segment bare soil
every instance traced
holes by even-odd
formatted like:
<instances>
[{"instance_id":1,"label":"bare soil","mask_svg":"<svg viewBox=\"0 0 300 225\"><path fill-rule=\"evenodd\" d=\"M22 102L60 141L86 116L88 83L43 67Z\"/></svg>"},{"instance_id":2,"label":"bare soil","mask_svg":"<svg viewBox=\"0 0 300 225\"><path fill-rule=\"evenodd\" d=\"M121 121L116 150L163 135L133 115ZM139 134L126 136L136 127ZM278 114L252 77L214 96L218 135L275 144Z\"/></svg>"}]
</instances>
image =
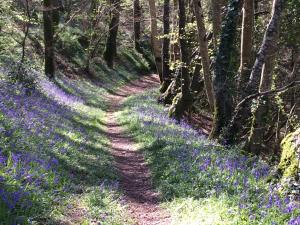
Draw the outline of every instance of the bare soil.
<instances>
[{"instance_id":1,"label":"bare soil","mask_svg":"<svg viewBox=\"0 0 300 225\"><path fill-rule=\"evenodd\" d=\"M116 114L120 109L122 102L129 96L143 92L147 89L159 86L159 79L157 75L150 75L134 81L122 87L117 91L112 93L107 96L107 101L110 102L110 107L107 114L106 131L111 142L112 153L115 159L115 165L118 171L120 178L120 185L125 195L125 201L129 208L129 212L131 216L136 222L134 225L165 225L170 224L170 217L167 211L163 209L159 206L160 198L159 194L154 190L151 179L151 173L145 161L143 154L138 149L130 134L126 133L124 126L117 121Z\"/></svg>"}]
</instances>

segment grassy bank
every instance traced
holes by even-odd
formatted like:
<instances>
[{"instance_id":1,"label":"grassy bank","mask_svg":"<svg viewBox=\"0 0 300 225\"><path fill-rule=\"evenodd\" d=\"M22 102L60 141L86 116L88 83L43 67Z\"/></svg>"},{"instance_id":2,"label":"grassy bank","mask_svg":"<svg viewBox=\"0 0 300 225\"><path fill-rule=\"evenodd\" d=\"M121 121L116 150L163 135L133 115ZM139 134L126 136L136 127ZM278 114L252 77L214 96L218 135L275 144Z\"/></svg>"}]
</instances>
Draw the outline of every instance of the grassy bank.
<instances>
[{"instance_id":1,"label":"grassy bank","mask_svg":"<svg viewBox=\"0 0 300 225\"><path fill-rule=\"evenodd\" d=\"M214 224L298 224L300 219L299 204L293 196L282 193L280 185L269 180L273 169L265 162L259 158L244 155L238 148L226 149L210 141L183 122L179 124L175 121L168 118L163 106L156 104L157 91L152 91L129 99L124 105L124 109L119 115L119 120L128 126L128 132L133 132L136 140L140 144L140 148L144 153L147 161L151 169L155 186L162 194L165 206L171 213L173 220L173 224L199 224L203 225Z\"/></svg>"},{"instance_id":2,"label":"grassy bank","mask_svg":"<svg viewBox=\"0 0 300 225\"><path fill-rule=\"evenodd\" d=\"M57 74L56 82L51 82L36 70L26 69L26 81L19 82L20 78L12 68L2 67L0 71L0 191L0 225L23 224L90 224L98 222L102 224L132 224L126 212L126 208L122 201L122 196L119 190L116 172L112 165L113 159L110 153L110 144L104 129L105 123L106 104L105 95L112 92L121 85L140 76L139 67L146 69L147 65L137 53L123 55L115 71L99 64L92 65L96 75L92 80L79 76L68 78L61 72Z\"/></svg>"}]
</instances>

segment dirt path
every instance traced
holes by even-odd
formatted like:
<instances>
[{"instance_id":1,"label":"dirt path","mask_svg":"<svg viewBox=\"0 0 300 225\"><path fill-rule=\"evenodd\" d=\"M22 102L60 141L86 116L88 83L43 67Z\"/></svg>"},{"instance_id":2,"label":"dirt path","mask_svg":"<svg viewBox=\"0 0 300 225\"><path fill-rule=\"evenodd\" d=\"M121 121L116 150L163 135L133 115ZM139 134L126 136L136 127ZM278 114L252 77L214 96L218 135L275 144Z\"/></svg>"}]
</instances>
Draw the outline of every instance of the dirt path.
<instances>
[{"instance_id":1,"label":"dirt path","mask_svg":"<svg viewBox=\"0 0 300 225\"><path fill-rule=\"evenodd\" d=\"M120 184L125 194L125 200L129 207L130 214L135 221L137 225L165 225L170 224L170 218L167 212L159 207L159 195L153 189L151 181L150 171L145 162L143 155L137 149L135 144L130 135L126 134L122 125L118 123L115 113L119 110L121 104L128 96L140 93L150 88L158 85L158 77L155 75L151 75L132 82L106 97L111 104L110 108L107 114L107 131L112 147L112 153L115 158L115 163L121 179Z\"/></svg>"}]
</instances>

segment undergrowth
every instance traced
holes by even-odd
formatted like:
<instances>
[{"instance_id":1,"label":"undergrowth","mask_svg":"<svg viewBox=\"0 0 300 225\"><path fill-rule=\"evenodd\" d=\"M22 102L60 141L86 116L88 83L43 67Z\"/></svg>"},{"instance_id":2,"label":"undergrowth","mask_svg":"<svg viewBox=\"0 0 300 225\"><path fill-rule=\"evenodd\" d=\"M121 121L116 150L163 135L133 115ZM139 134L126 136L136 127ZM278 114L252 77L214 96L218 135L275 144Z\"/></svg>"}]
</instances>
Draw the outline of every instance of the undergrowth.
<instances>
[{"instance_id":1,"label":"undergrowth","mask_svg":"<svg viewBox=\"0 0 300 225\"><path fill-rule=\"evenodd\" d=\"M30 85L26 84L15 75L14 67L0 67L0 193L0 225L23 224L62 224L68 222L75 224L91 224L93 220L103 224L131 224L118 187L118 179L113 164L113 159L109 152L110 144L105 132L106 94L112 93L121 85L140 76L133 62L127 62L118 66L118 72L96 64L93 66L98 69L97 76L91 80L78 76L72 79L66 77L62 72L57 74L55 81L51 82L37 70L29 69L26 73L31 75L34 79L28 81ZM126 69L131 66L131 70Z\"/></svg>"},{"instance_id":2,"label":"undergrowth","mask_svg":"<svg viewBox=\"0 0 300 225\"><path fill-rule=\"evenodd\" d=\"M158 94L155 90L130 98L124 103L124 110L119 114L119 118L122 123L127 124L128 132L133 133L143 152L151 170L155 186L162 195L165 207L169 209L173 219L173 224L199 224L203 225L230 224L299 224L300 219L299 200L295 196L286 194L280 185L270 179L273 169L261 159L255 156L244 155L238 148L226 149L208 140L184 122L179 123L168 118L163 106L157 104L156 99Z\"/></svg>"}]
</instances>

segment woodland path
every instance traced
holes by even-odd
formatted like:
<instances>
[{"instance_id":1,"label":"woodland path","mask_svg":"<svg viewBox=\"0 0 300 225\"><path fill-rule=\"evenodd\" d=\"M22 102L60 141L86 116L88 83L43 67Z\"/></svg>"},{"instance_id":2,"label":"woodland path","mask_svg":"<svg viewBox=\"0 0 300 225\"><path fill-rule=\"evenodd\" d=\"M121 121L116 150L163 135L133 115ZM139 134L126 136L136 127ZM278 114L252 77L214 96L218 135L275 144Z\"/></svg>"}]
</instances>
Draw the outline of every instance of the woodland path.
<instances>
[{"instance_id":1,"label":"woodland path","mask_svg":"<svg viewBox=\"0 0 300 225\"><path fill-rule=\"evenodd\" d=\"M129 208L130 215L137 223L133 225L165 225L170 224L170 217L168 213L159 206L159 194L154 191L151 180L151 174L142 154L137 148L136 144L130 136L125 130L122 124L117 121L116 114L120 109L122 102L128 97L135 94L141 93L150 88L157 87L159 83L159 79L157 75L148 75L141 78L121 87L120 89L113 93L109 94L106 98L110 105L106 119L107 133L111 143L112 153L115 159L115 167L116 167L120 177L120 185L125 195L125 201Z\"/></svg>"}]
</instances>

